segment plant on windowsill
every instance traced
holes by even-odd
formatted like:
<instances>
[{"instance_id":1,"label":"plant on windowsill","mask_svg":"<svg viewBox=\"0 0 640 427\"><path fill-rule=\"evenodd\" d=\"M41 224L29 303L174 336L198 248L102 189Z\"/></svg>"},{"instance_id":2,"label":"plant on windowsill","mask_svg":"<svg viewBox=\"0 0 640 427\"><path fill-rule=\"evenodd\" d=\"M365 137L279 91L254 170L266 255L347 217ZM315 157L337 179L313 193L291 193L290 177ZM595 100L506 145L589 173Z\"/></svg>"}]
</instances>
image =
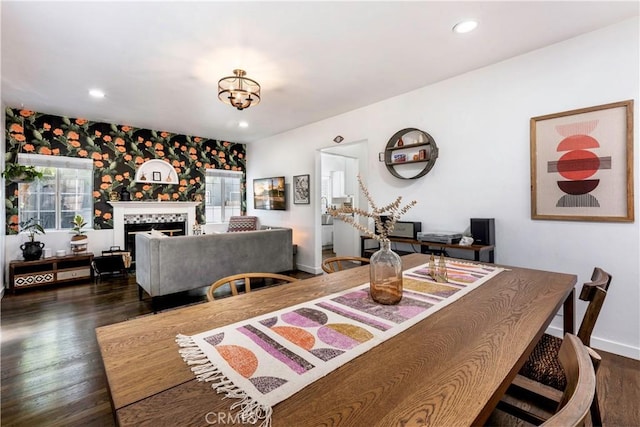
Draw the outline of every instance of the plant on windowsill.
<instances>
[{"instance_id":1,"label":"plant on windowsill","mask_svg":"<svg viewBox=\"0 0 640 427\"><path fill-rule=\"evenodd\" d=\"M15 163L8 163L5 168L1 175L8 180L15 183L26 182L31 182L35 180L43 177L42 172L37 171L34 166L28 166L22 165Z\"/></svg>"},{"instance_id":2,"label":"plant on windowsill","mask_svg":"<svg viewBox=\"0 0 640 427\"><path fill-rule=\"evenodd\" d=\"M74 234L71 239L71 249L73 253L79 253L87 250L88 243L87 241L88 237L86 234L86 230L81 229L87 224L82 215L76 214L72 221L73 226L70 232Z\"/></svg>"},{"instance_id":3,"label":"plant on windowsill","mask_svg":"<svg viewBox=\"0 0 640 427\"><path fill-rule=\"evenodd\" d=\"M23 252L23 258L27 261L39 260L42 255L42 248L44 247L44 243L35 240L36 234L46 234L44 229L39 222L39 219L32 217L27 220L9 224L10 227L14 227L18 226L20 231L26 232L29 238L29 241L22 244L20 248Z\"/></svg>"}]
</instances>

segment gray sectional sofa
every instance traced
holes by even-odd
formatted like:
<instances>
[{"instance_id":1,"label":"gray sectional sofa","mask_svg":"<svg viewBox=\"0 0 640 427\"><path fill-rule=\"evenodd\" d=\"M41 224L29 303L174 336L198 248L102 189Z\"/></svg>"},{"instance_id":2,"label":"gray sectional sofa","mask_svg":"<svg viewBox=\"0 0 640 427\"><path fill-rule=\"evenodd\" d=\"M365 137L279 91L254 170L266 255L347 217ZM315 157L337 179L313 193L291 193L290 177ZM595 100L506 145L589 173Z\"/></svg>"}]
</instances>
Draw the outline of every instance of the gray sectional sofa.
<instances>
[{"instance_id":1,"label":"gray sectional sofa","mask_svg":"<svg viewBox=\"0 0 640 427\"><path fill-rule=\"evenodd\" d=\"M152 297L156 297L207 286L219 279L229 275L247 272L282 272L294 269L293 256L292 228L262 227L262 230L192 236L183 236L167 237L143 233L136 234L136 278L138 285Z\"/></svg>"}]
</instances>

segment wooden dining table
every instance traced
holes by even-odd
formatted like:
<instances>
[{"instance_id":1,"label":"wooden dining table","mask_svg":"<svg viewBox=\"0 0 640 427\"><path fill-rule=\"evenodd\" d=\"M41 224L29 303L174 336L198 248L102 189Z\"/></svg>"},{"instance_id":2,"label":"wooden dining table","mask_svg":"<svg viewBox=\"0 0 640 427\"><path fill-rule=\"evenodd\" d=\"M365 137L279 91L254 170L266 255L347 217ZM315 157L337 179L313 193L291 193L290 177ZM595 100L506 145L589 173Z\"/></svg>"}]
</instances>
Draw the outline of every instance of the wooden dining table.
<instances>
[{"instance_id":1,"label":"wooden dining table","mask_svg":"<svg viewBox=\"0 0 640 427\"><path fill-rule=\"evenodd\" d=\"M409 426L415 425L452 426L483 425L558 310L565 304L565 309L573 306L573 291L577 278L570 274L507 266L505 270L463 297L321 378L273 407L272 427L307 426ZM175 340L177 334L192 335L344 290L368 282L368 266L362 266L232 297L177 309L98 328L96 332L111 395L115 419L119 425L178 425L182 426L243 425L230 408L235 401L215 392L209 383L199 382L181 357ZM401 257L405 269L428 263L428 255L412 254ZM566 322L564 327L573 328L572 322Z\"/></svg>"}]
</instances>

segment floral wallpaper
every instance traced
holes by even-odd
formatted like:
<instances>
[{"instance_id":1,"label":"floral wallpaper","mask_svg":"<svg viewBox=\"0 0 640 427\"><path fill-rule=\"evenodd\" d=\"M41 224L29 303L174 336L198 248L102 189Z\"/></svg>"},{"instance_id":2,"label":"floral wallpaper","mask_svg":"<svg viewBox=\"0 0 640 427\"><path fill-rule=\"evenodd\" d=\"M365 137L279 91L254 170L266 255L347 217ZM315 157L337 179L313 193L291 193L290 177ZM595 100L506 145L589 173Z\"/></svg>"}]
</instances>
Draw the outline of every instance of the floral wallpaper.
<instances>
[{"instance_id":1,"label":"floral wallpaper","mask_svg":"<svg viewBox=\"0 0 640 427\"><path fill-rule=\"evenodd\" d=\"M180 201L203 200L197 210L198 222L204 223L205 170L211 168L246 172L246 146L242 144L167 132L137 128L130 126L89 121L83 118L69 118L20 109L6 108L6 163L16 161L18 152L47 155L89 158L94 162L94 229L113 229L112 208L107 202L112 191L119 193L124 187L131 193L131 200L151 200ZM134 179L137 167L149 159L161 159L171 164L177 173L180 183L171 185L150 183L136 183ZM6 193L7 234L14 234L17 230L9 228L8 224L18 222L18 184L7 182ZM246 181L242 179L241 211L246 213Z\"/></svg>"}]
</instances>

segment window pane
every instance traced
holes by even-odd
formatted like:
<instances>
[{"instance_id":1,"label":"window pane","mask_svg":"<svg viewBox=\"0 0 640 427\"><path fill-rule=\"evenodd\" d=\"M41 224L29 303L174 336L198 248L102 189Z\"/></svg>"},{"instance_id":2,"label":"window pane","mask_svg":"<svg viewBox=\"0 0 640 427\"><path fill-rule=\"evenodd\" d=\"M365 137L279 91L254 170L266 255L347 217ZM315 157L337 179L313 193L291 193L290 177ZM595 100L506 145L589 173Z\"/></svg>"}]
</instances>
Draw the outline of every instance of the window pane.
<instances>
[{"instance_id":1,"label":"window pane","mask_svg":"<svg viewBox=\"0 0 640 427\"><path fill-rule=\"evenodd\" d=\"M72 222L75 215L75 211L69 212L63 212L65 211L61 212L61 228L71 228L73 227Z\"/></svg>"},{"instance_id":2,"label":"window pane","mask_svg":"<svg viewBox=\"0 0 640 427\"><path fill-rule=\"evenodd\" d=\"M39 195L40 205L40 209L43 210L47 210L54 211L55 213L56 203L56 199L55 194L41 194Z\"/></svg>"},{"instance_id":3,"label":"window pane","mask_svg":"<svg viewBox=\"0 0 640 427\"><path fill-rule=\"evenodd\" d=\"M49 211L51 212L42 212L41 210L39 217L41 226L45 229L54 229L56 228L56 224L55 220L56 220L55 212Z\"/></svg>"}]
</instances>

